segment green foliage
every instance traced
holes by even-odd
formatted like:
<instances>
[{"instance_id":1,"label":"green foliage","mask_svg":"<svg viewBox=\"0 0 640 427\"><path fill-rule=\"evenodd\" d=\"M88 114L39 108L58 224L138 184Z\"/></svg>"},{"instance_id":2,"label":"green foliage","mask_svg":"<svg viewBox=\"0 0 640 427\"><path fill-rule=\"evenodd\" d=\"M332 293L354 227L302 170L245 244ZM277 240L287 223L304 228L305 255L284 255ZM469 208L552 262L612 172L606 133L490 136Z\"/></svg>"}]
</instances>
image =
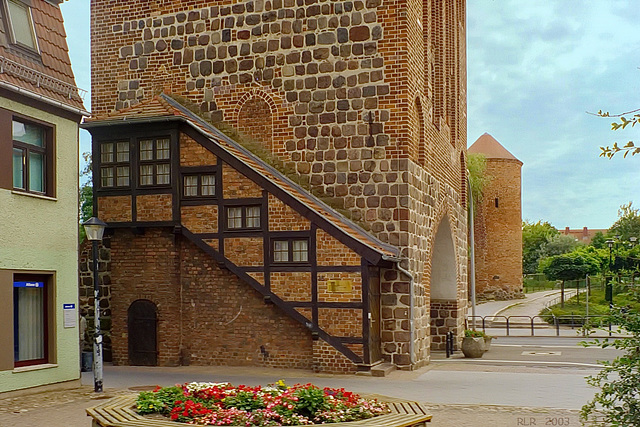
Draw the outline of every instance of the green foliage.
<instances>
[{"instance_id":1,"label":"green foliage","mask_svg":"<svg viewBox=\"0 0 640 427\"><path fill-rule=\"evenodd\" d=\"M469 172L469 178L474 206L478 206L482 200L484 188L490 183L492 177L486 174L486 156L480 153L472 153L468 155L467 162L467 168Z\"/></svg>"},{"instance_id":2,"label":"green foliage","mask_svg":"<svg viewBox=\"0 0 640 427\"><path fill-rule=\"evenodd\" d=\"M595 234L591 240L590 245L591 246L598 249L604 249L606 246L606 239L602 232L599 231L595 233Z\"/></svg>"},{"instance_id":3,"label":"green foliage","mask_svg":"<svg viewBox=\"0 0 640 427\"><path fill-rule=\"evenodd\" d=\"M329 409L326 396L324 390L321 389L314 386L308 386L310 387L302 388L296 391L295 395L298 399L296 403L296 411L309 418L313 418L317 413Z\"/></svg>"},{"instance_id":4,"label":"green foliage","mask_svg":"<svg viewBox=\"0 0 640 427\"><path fill-rule=\"evenodd\" d=\"M489 337L482 331L476 330L472 330L466 329L464 332L464 336L467 337L471 337L475 338L482 337Z\"/></svg>"},{"instance_id":5,"label":"green foliage","mask_svg":"<svg viewBox=\"0 0 640 427\"><path fill-rule=\"evenodd\" d=\"M79 239L80 242L84 242L86 235L83 225L81 224L93 216L93 198L92 175L92 158L90 152L86 152L81 155L86 163L87 162L85 167L81 170L80 177L82 179L86 179L86 182L80 186L79 191Z\"/></svg>"},{"instance_id":6,"label":"green foliage","mask_svg":"<svg viewBox=\"0 0 640 427\"><path fill-rule=\"evenodd\" d=\"M522 227L523 255L523 273L528 274L537 273L539 261L542 256L542 248L552 237L559 234L558 230L549 223L540 221L534 223L528 221L524 221Z\"/></svg>"},{"instance_id":7,"label":"green foliage","mask_svg":"<svg viewBox=\"0 0 640 427\"><path fill-rule=\"evenodd\" d=\"M258 409L265 408L263 400L257 397L253 392L247 391L240 391L234 396L229 396L224 398L223 402L226 407L234 407L246 411L252 411Z\"/></svg>"},{"instance_id":8,"label":"green foliage","mask_svg":"<svg viewBox=\"0 0 640 427\"><path fill-rule=\"evenodd\" d=\"M184 398L182 387L174 386L173 387L157 388L153 391L145 392L140 393L136 401L136 408L139 414L144 414L157 413L168 414L170 411L175 401Z\"/></svg>"},{"instance_id":9,"label":"green foliage","mask_svg":"<svg viewBox=\"0 0 640 427\"><path fill-rule=\"evenodd\" d=\"M610 362L602 362L603 368L597 375L588 377L586 382L599 389L594 398L582 407L581 414L584 421L592 421L595 425L608 426L640 426L640 312L636 309L614 307L607 320L614 324L618 325L630 336L611 340L595 340L587 344L607 348L614 348L624 353ZM628 300L640 303L640 295L638 290L634 289L626 296Z\"/></svg>"},{"instance_id":10,"label":"green foliage","mask_svg":"<svg viewBox=\"0 0 640 427\"><path fill-rule=\"evenodd\" d=\"M632 206L632 202L628 202L630 203L621 205L618 211L618 218L614 224L610 228L607 233L607 236L611 237L616 236L620 241L629 242L630 237L640 238L640 209L637 209Z\"/></svg>"},{"instance_id":11,"label":"green foliage","mask_svg":"<svg viewBox=\"0 0 640 427\"><path fill-rule=\"evenodd\" d=\"M600 262L597 258L593 257L586 253L573 252L554 256L545 259L541 264L542 271L550 280L575 280L584 278L587 274L594 275L600 272Z\"/></svg>"},{"instance_id":12,"label":"green foliage","mask_svg":"<svg viewBox=\"0 0 640 427\"><path fill-rule=\"evenodd\" d=\"M540 257L543 258L559 255L571 252L583 244L577 241L573 236L560 234L552 235L545 243L543 243L540 248Z\"/></svg>"},{"instance_id":13,"label":"green foliage","mask_svg":"<svg viewBox=\"0 0 640 427\"><path fill-rule=\"evenodd\" d=\"M611 126L613 131L623 130L629 126L634 127L640 121L640 114L637 114L638 110L616 115L612 115L608 112L604 112L601 110L596 114L602 117L614 117L619 118L620 121L612 122ZM616 141L612 146L600 147L601 150L600 157L604 157L611 158L618 153L622 152L625 159L630 152L632 156L640 153L640 147L636 146L633 141L629 141L621 146ZM631 116L631 119L627 119L625 115L636 113Z\"/></svg>"}]
</instances>

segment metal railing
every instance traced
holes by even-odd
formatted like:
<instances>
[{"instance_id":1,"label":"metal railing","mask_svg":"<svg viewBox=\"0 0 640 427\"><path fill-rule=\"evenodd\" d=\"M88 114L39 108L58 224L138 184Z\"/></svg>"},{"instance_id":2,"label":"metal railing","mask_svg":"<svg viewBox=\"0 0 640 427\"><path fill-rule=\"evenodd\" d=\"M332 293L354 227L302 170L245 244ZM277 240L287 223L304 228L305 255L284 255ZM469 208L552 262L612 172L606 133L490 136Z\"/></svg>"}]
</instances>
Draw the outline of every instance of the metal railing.
<instances>
[{"instance_id":1,"label":"metal railing","mask_svg":"<svg viewBox=\"0 0 640 427\"><path fill-rule=\"evenodd\" d=\"M536 336L536 331L548 330L552 327L555 331L555 336L561 336L561 330L574 330L577 328L583 328L582 335L587 337L588 333L586 326L593 328L602 328L607 326L611 329L611 325L605 324L602 315L570 315L562 316L548 315L524 316L520 315L516 316L505 316L498 315L494 316L468 316L465 320L465 327L468 329L476 329L481 328L483 332L487 333L487 329L491 329L491 334L495 335L499 331L504 329L506 336L512 336L511 334L514 329L520 330L525 329L529 330L531 336Z\"/></svg>"},{"instance_id":2,"label":"metal railing","mask_svg":"<svg viewBox=\"0 0 640 427\"><path fill-rule=\"evenodd\" d=\"M11 60L0 55L0 74L5 73L21 79L43 88L51 90L71 99L75 96L79 96L83 100L87 91L79 88L72 84L68 83L47 75L37 70Z\"/></svg>"}]
</instances>

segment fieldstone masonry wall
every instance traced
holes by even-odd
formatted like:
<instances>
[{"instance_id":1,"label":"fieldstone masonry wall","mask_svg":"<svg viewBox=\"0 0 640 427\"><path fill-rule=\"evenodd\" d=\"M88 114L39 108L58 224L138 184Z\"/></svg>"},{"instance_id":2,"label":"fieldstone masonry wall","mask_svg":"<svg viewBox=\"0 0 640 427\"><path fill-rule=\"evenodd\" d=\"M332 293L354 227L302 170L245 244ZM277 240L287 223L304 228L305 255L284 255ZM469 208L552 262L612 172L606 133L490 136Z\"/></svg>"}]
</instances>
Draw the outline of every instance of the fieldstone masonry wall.
<instances>
[{"instance_id":1,"label":"fieldstone masonry wall","mask_svg":"<svg viewBox=\"0 0 640 427\"><path fill-rule=\"evenodd\" d=\"M463 195L465 182L460 177L466 142L465 0L384 0L342 1L314 0L191 1L187 3L177 0L151 1L125 0L116 2L92 1L92 109L95 116L131 106L163 90L181 96L195 104L212 120L224 120L265 145L308 180L313 190L341 201L353 220L362 221L375 236L402 249L403 265L414 276L412 293L407 278L396 270L383 272L383 348L386 359L405 367L427 363L429 357L431 314L431 266L434 236L443 217L448 217L458 267L456 290L458 310L466 305L466 208ZM413 292L413 356L408 353L411 336L409 309ZM459 335L462 331L459 322L451 326Z\"/></svg>"},{"instance_id":2,"label":"fieldstone masonry wall","mask_svg":"<svg viewBox=\"0 0 640 427\"><path fill-rule=\"evenodd\" d=\"M78 273L79 271L79 314L86 319L87 327L84 336L80 337L83 351L91 351L95 329L94 316L94 296L92 264L92 244L86 240L80 246ZM101 296L100 301L101 329L103 336L103 346L104 360L110 362L112 357L111 320L111 251L110 238L106 235L99 247L98 256L99 281Z\"/></svg>"}]
</instances>

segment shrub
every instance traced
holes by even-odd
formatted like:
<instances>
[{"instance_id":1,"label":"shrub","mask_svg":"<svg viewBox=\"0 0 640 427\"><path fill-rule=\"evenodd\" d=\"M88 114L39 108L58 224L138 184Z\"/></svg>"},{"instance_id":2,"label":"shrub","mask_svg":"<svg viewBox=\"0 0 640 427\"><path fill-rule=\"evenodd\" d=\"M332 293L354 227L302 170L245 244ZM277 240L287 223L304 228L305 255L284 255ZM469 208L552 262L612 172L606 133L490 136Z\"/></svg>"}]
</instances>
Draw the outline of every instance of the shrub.
<instances>
[{"instance_id":1,"label":"shrub","mask_svg":"<svg viewBox=\"0 0 640 427\"><path fill-rule=\"evenodd\" d=\"M137 409L139 414L159 413L167 415L174 421L220 426L233 425L262 426L278 426L301 425L342 422L364 419L389 412L387 405L373 400L367 400L343 389L319 388L311 384L297 385L289 388L281 381L266 387L233 386L227 383L190 383L180 386L165 388L158 388L152 392L141 392L137 401Z\"/></svg>"}]
</instances>

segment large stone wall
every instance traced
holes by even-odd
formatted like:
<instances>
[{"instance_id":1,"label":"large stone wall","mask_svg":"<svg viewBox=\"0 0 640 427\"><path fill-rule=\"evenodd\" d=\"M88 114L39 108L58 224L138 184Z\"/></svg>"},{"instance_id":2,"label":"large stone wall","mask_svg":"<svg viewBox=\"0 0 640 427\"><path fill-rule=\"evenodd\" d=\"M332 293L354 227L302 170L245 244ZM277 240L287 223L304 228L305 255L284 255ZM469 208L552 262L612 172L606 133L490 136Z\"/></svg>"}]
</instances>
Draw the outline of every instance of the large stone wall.
<instances>
[{"instance_id":1,"label":"large stone wall","mask_svg":"<svg viewBox=\"0 0 640 427\"><path fill-rule=\"evenodd\" d=\"M466 207L463 198L465 182L461 178L466 142L465 0L377 0L355 1L297 0L216 1L197 0L186 3L177 0L149 1L92 2L92 108L95 116L131 106L163 90L187 99L213 120L224 120L265 145L307 181L314 191L342 203L351 218L362 222L377 237L402 249L403 265L414 277L412 291L405 285L409 279L397 271L386 276L382 284L388 295L382 305L389 308L383 330L389 345L384 345L386 358L406 367L429 361L431 313L431 265L434 237L443 218L448 218L456 261L454 293L461 308L466 304ZM410 306L414 306L413 317L413 356L406 341Z\"/></svg>"}]
</instances>

